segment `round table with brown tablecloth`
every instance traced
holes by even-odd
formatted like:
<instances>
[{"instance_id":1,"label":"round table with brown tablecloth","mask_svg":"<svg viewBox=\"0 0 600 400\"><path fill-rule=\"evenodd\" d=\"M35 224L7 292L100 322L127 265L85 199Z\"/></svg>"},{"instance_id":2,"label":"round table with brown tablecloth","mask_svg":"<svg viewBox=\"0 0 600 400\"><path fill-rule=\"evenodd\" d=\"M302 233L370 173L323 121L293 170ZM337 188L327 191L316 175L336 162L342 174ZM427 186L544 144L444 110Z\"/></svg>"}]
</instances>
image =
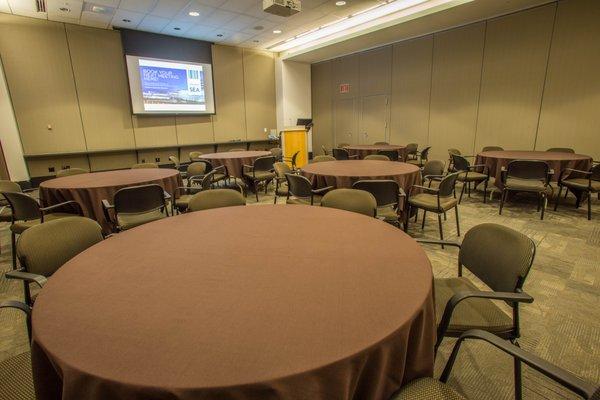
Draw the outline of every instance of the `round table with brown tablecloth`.
<instances>
[{"instance_id":1,"label":"round table with brown tablecloth","mask_svg":"<svg viewBox=\"0 0 600 400\"><path fill-rule=\"evenodd\" d=\"M75 200L81 205L84 215L97 221L101 224L105 232L110 232L110 223L105 219L101 201L105 199L112 203L114 195L118 190L127 187L154 183L162 186L167 193L177 196L177 188L183 185L180 173L176 169L156 168L148 169L135 169L108 171L74 175L52 179L42 182L39 187L40 199L44 206L48 206L71 200Z\"/></svg>"},{"instance_id":2,"label":"round table with brown tablecloth","mask_svg":"<svg viewBox=\"0 0 600 400\"><path fill-rule=\"evenodd\" d=\"M32 359L37 400L174 399L348 400L353 399L387 400L398 387L415 378L433 375L435 327L431 264L421 247L402 231L380 220L341 210L309 206L261 205L222 208L184 214L136 227L93 246L64 265L49 280L37 298L33 313Z\"/></svg>"},{"instance_id":3,"label":"round table with brown tablecloth","mask_svg":"<svg viewBox=\"0 0 600 400\"><path fill-rule=\"evenodd\" d=\"M267 151L232 151L230 152L220 152L216 153L202 154L199 158L210 162L215 168L222 165L226 166L229 176L241 178L243 177L243 165L253 165L254 160L260 157L271 156L271 152Z\"/></svg>"},{"instance_id":4,"label":"round table with brown tablecloth","mask_svg":"<svg viewBox=\"0 0 600 400\"><path fill-rule=\"evenodd\" d=\"M399 152L399 161L406 160L406 147L399 145L353 145L349 146L345 146L344 149L346 149L351 156L358 155L359 159L364 159L365 156L372 154L376 154L380 151L384 150L389 151L389 150Z\"/></svg>"},{"instance_id":5,"label":"round table with brown tablecloth","mask_svg":"<svg viewBox=\"0 0 600 400\"><path fill-rule=\"evenodd\" d=\"M592 162L592 158L586 155L569 153L538 151L514 151L488 151L477 154L475 164L480 165L486 165L490 171L490 176L495 178L495 186L502 189L502 183L501 179L502 173L502 169L507 167L509 162L515 160L538 160L545 161L554 172L552 180L557 181L562 171L567 168L570 168L587 171L591 168Z\"/></svg>"}]
</instances>

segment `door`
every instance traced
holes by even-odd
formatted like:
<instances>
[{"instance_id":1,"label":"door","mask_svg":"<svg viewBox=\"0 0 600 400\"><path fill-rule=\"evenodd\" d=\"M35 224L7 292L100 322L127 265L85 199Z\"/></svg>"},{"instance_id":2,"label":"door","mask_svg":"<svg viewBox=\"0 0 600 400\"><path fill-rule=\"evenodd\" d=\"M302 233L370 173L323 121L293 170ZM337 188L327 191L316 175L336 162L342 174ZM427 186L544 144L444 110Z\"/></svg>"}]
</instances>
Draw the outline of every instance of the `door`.
<instances>
[{"instance_id":1,"label":"door","mask_svg":"<svg viewBox=\"0 0 600 400\"><path fill-rule=\"evenodd\" d=\"M335 102L334 109L334 121L335 143L336 146L342 143L357 144L357 129L355 106L355 99L340 99Z\"/></svg>"},{"instance_id":2,"label":"door","mask_svg":"<svg viewBox=\"0 0 600 400\"><path fill-rule=\"evenodd\" d=\"M389 106L389 95L375 95L375 96L362 97L359 136L359 144L372 144L376 142L385 142L389 136L388 134Z\"/></svg>"}]
</instances>

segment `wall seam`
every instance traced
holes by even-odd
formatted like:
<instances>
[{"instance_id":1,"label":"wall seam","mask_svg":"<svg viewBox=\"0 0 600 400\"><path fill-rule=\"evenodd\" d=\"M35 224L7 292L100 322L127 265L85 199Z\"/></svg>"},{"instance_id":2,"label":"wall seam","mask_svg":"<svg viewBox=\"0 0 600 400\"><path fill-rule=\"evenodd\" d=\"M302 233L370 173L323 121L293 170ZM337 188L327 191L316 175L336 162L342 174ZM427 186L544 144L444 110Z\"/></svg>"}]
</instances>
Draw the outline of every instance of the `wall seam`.
<instances>
[{"instance_id":1,"label":"wall seam","mask_svg":"<svg viewBox=\"0 0 600 400\"><path fill-rule=\"evenodd\" d=\"M430 143L431 114L432 96L433 81L434 73L434 58L435 50L436 34L432 34L431 58L430 75L429 99L428 113L427 126L427 145L431 144Z\"/></svg>"},{"instance_id":2,"label":"wall seam","mask_svg":"<svg viewBox=\"0 0 600 400\"><path fill-rule=\"evenodd\" d=\"M487 19L484 24L483 43L481 61L480 78L477 102L477 108L475 122L475 126L473 142L471 154L477 154L475 147L477 139L478 127L479 114L482 89L485 55L488 24Z\"/></svg>"},{"instance_id":3,"label":"wall seam","mask_svg":"<svg viewBox=\"0 0 600 400\"><path fill-rule=\"evenodd\" d=\"M247 116L248 112L247 107L246 81L245 70L245 62L244 64L246 49L241 48L241 53L242 75L242 85L244 96L243 95L244 103L244 119L245 133L246 137L245 140L248 140L248 120ZM247 144L248 147L251 144Z\"/></svg>"}]
</instances>

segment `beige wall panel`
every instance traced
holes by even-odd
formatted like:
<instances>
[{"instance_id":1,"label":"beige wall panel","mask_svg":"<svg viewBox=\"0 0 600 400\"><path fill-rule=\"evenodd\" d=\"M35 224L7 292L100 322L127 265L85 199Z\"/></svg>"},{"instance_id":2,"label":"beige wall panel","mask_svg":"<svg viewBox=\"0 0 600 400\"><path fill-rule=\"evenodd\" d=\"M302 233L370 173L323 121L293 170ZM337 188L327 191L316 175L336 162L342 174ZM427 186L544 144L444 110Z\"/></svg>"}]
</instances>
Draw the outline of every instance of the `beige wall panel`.
<instances>
[{"instance_id":1,"label":"beige wall panel","mask_svg":"<svg viewBox=\"0 0 600 400\"><path fill-rule=\"evenodd\" d=\"M360 56L359 54L355 54L332 60L332 88L334 99L354 98L360 96L359 73L359 62ZM349 84L349 93L340 93L339 89L341 84Z\"/></svg>"},{"instance_id":2,"label":"beige wall panel","mask_svg":"<svg viewBox=\"0 0 600 400\"><path fill-rule=\"evenodd\" d=\"M132 125L128 86L120 36L118 32L67 24L66 27L82 119L88 150L119 149L135 147Z\"/></svg>"},{"instance_id":3,"label":"beige wall panel","mask_svg":"<svg viewBox=\"0 0 600 400\"><path fill-rule=\"evenodd\" d=\"M420 148L428 144L430 94L431 90L431 76L433 41L433 36L426 37L400 43L393 46L393 60L392 81L390 142L398 144L418 143Z\"/></svg>"},{"instance_id":4,"label":"beige wall panel","mask_svg":"<svg viewBox=\"0 0 600 400\"><path fill-rule=\"evenodd\" d=\"M553 36L536 145L536 149L544 150L550 147L571 147L580 153L588 154L596 159L600 159L600 81L599 77L600 65L600 0L565 0L558 3L556 23Z\"/></svg>"},{"instance_id":5,"label":"beige wall panel","mask_svg":"<svg viewBox=\"0 0 600 400\"><path fill-rule=\"evenodd\" d=\"M432 146L430 159L447 159L447 149L451 147L458 148L464 154L472 154L475 136L479 93L483 52L485 23L479 23L440 33L434 35L434 44L429 141Z\"/></svg>"},{"instance_id":6,"label":"beige wall panel","mask_svg":"<svg viewBox=\"0 0 600 400\"><path fill-rule=\"evenodd\" d=\"M360 53L359 62L359 90L361 96L367 96L385 94L389 94L391 90L392 51L392 46L386 46L381 48Z\"/></svg>"},{"instance_id":7,"label":"beige wall panel","mask_svg":"<svg viewBox=\"0 0 600 400\"><path fill-rule=\"evenodd\" d=\"M154 149L138 150L138 163L146 162L147 163L170 164L169 157L173 155L178 156L178 148L163 148L159 149ZM156 159L159 158L158 162Z\"/></svg>"},{"instance_id":8,"label":"beige wall panel","mask_svg":"<svg viewBox=\"0 0 600 400\"><path fill-rule=\"evenodd\" d=\"M213 45L212 50L214 70L214 80L216 107L216 114L213 119L215 142L221 142L240 139L245 141L246 137L246 125L244 95L244 83L243 60L242 49L228 46Z\"/></svg>"},{"instance_id":9,"label":"beige wall panel","mask_svg":"<svg viewBox=\"0 0 600 400\"><path fill-rule=\"evenodd\" d=\"M190 152L195 151L199 151L205 154L214 152L214 146L212 145L205 145L203 146L194 146L184 147L180 148L180 152L179 156L181 162L186 162L190 161L189 154Z\"/></svg>"},{"instance_id":10,"label":"beige wall panel","mask_svg":"<svg viewBox=\"0 0 600 400\"><path fill-rule=\"evenodd\" d=\"M126 169L137 163L137 156L134 150L130 152L94 154L89 155L89 162L92 171L100 171L120 169Z\"/></svg>"},{"instance_id":11,"label":"beige wall panel","mask_svg":"<svg viewBox=\"0 0 600 400\"><path fill-rule=\"evenodd\" d=\"M32 159L28 160L27 163L31 178L54 175L60 170L67 166L71 168L81 168L89 170L89 163L86 155L72 155L74 156L52 157L45 158L47 157ZM54 168L54 172L49 172L49 168Z\"/></svg>"},{"instance_id":12,"label":"beige wall panel","mask_svg":"<svg viewBox=\"0 0 600 400\"><path fill-rule=\"evenodd\" d=\"M214 133L213 129L212 116L193 116L179 115L175 117L178 145L191 145L205 143L210 143L214 141Z\"/></svg>"},{"instance_id":13,"label":"beige wall panel","mask_svg":"<svg viewBox=\"0 0 600 400\"><path fill-rule=\"evenodd\" d=\"M160 147L177 146L177 137L174 116L155 116L141 115L139 116L132 116L135 138L136 147Z\"/></svg>"},{"instance_id":14,"label":"beige wall panel","mask_svg":"<svg viewBox=\"0 0 600 400\"><path fill-rule=\"evenodd\" d=\"M486 35L485 49L475 152L480 151L484 145L497 145L509 149L532 150L534 146L547 63L556 7L555 3L545 6L488 21Z\"/></svg>"},{"instance_id":15,"label":"beige wall panel","mask_svg":"<svg viewBox=\"0 0 600 400\"><path fill-rule=\"evenodd\" d=\"M333 147L333 124L332 101L332 74L332 61L319 64L315 64L311 66L311 89L313 126L312 130L313 154L322 154L321 146L325 146L328 150Z\"/></svg>"},{"instance_id":16,"label":"beige wall panel","mask_svg":"<svg viewBox=\"0 0 600 400\"><path fill-rule=\"evenodd\" d=\"M247 140L253 140L266 139L270 130L276 128L276 102L275 79L275 63L272 53L267 52L244 49L243 54L244 87L245 95L245 107Z\"/></svg>"},{"instance_id":17,"label":"beige wall panel","mask_svg":"<svg viewBox=\"0 0 600 400\"><path fill-rule=\"evenodd\" d=\"M59 23L4 14L0 14L0 50L25 154L33 154L80 151L85 150L85 143L67 44L64 25ZM50 125L52 130L46 129Z\"/></svg>"},{"instance_id":18,"label":"beige wall panel","mask_svg":"<svg viewBox=\"0 0 600 400\"><path fill-rule=\"evenodd\" d=\"M266 142L256 142L250 143L249 149L251 150L262 151L267 151L271 149L271 148L278 147L278 145L274 143L270 143L265 141Z\"/></svg>"}]
</instances>

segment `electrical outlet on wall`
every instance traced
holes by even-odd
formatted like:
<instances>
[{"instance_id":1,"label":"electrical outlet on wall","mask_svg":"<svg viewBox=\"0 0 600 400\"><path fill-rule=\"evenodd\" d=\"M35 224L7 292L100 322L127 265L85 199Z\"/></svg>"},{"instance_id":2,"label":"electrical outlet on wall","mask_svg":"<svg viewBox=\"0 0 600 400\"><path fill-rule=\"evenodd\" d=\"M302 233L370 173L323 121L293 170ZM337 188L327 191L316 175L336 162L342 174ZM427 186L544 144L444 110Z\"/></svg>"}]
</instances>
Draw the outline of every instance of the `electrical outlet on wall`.
<instances>
[{"instance_id":1,"label":"electrical outlet on wall","mask_svg":"<svg viewBox=\"0 0 600 400\"><path fill-rule=\"evenodd\" d=\"M156 157L155 160L155 162L160 162L160 157Z\"/></svg>"},{"instance_id":2,"label":"electrical outlet on wall","mask_svg":"<svg viewBox=\"0 0 600 400\"><path fill-rule=\"evenodd\" d=\"M53 167L49 167L48 170L50 172L55 172L55 168Z\"/></svg>"}]
</instances>

